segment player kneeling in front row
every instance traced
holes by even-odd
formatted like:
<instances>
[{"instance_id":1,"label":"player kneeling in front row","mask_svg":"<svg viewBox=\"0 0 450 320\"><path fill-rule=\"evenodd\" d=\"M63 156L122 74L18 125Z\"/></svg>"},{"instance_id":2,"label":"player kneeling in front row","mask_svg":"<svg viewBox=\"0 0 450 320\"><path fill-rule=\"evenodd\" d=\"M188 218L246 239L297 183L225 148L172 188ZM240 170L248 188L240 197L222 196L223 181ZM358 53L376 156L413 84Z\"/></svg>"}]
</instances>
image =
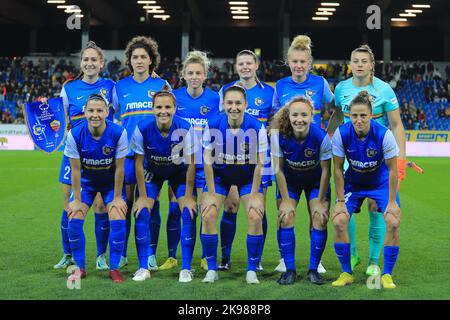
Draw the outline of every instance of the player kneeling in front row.
<instances>
[{"instance_id":1,"label":"player kneeling in front row","mask_svg":"<svg viewBox=\"0 0 450 320\"><path fill-rule=\"evenodd\" d=\"M401 213L398 203L397 184L397 166L396 161L399 151L395 138L390 130L372 119L372 107L368 91L361 91L350 104L349 111L351 121L339 127L334 134L332 139L335 174L336 202L332 217L334 228L335 250L342 267L343 272L337 280L332 283L333 286L344 286L352 283L353 279L350 261L350 244L347 228L350 217L354 212L358 212L365 198L370 198L375 200L380 211L384 213L384 218L386 225L386 233L384 243L384 268L381 279L382 287L388 289L395 288L392 278L392 271L398 256L399 248L399 228ZM343 174L343 165L345 156L349 163L349 168Z\"/></svg>"},{"instance_id":2,"label":"player kneeling in front row","mask_svg":"<svg viewBox=\"0 0 450 320\"><path fill-rule=\"evenodd\" d=\"M220 114L217 118L210 120L204 134L204 168L206 184L201 205L202 211L202 221L201 240L208 266L208 271L203 282L213 282L218 280L217 256L218 240L217 227L218 213L223 204L231 186L235 185L244 204L248 220L247 248L248 258L247 275L246 279L248 284L259 284L256 274L257 267L260 260L264 240L262 223L264 212L264 204L261 183L265 156L268 147L267 134L264 125L255 118L244 112L247 106L246 91L242 86L232 85L224 91L224 107L225 113Z\"/></svg>"},{"instance_id":3,"label":"player kneeling in front row","mask_svg":"<svg viewBox=\"0 0 450 320\"><path fill-rule=\"evenodd\" d=\"M64 154L69 157L72 169L72 177L73 199L69 206L69 218L68 231L70 247L77 267L69 278L71 282L86 277L85 264L85 237L83 229L84 219L98 192L100 193L107 207L110 223L110 268L109 277L118 284L124 280L119 268L120 257L123 249L125 238L125 216L127 208L125 200L125 191L123 187L124 171L124 160L128 150L127 132L124 128L106 119L108 112L108 106L104 97L99 94L91 94L87 100L85 110L86 122L70 130L68 136Z\"/></svg>"},{"instance_id":4,"label":"player kneeling in front row","mask_svg":"<svg viewBox=\"0 0 450 320\"><path fill-rule=\"evenodd\" d=\"M277 199L279 207L278 224L278 239L282 257L286 265L286 270L277 282L282 285L294 284L296 278L295 255L295 236L294 232L295 212L302 192L304 190L313 226L311 231L310 260L308 278L312 283L320 285L324 283L317 270L322 255L325 248L327 237L327 225L329 213L330 190L329 183L331 172L331 142L328 134L317 125L312 123L314 106L306 96L296 96L290 102L277 113L271 127L279 131L272 130L272 138L279 137L272 140L272 148L273 162L276 170L277 188Z\"/></svg>"},{"instance_id":5,"label":"player kneeling in front row","mask_svg":"<svg viewBox=\"0 0 450 320\"><path fill-rule=\"evenodd\" d=\"M176 109L176 98L171 92L162 90L156 93L153 98L153 106L154 116L140 122L133 133L132 140L132 148L135 154L135 167L139 196L136 201L134 210L136 219L135 226L135 236L139 262L139 268L133 277L134 281L143 281L151 276L148 267L148 250L150 243L150 232L149 228L150 214L164 182L168 181L175 195L182 214L183 224L181 232L182 259L183 263L180 275L180 282L188 282L192 280L192 274L189 269L195 242L195 216L197 212L197 206L193 196L195 180L194 137L193 130L189 122L175 115Z\"/></svg>"}]
</instances>

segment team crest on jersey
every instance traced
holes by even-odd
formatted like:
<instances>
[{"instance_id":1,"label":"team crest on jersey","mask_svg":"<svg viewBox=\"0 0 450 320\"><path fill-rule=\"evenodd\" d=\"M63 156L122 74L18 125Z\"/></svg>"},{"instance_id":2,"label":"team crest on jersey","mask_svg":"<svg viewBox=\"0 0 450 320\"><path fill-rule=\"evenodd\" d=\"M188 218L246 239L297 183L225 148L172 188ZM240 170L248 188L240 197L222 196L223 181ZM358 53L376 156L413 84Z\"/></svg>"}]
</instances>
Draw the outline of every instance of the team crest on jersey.
<instances>
[{"instance_id":1,"label":"team crest on jersey","mask_svg":"<svg viewBox=\"0 0 450 320\"><path fill-rule=\"evenodd\" d=\"M377 154L379 152L375 149L367 149L366 152L368 157L375 157Z\"/></svg>"},{"instance_id":2,"label":"team crest on jersey","mask_svg":"<svg viewBox=\"0 0 450 320\"><path fill-rule=\"evenodd\" d=\"M257 106L261 106L264 102L261 98L257 97L256 99L255 97L255 105Z\"/></svg>"},{"instance_id":3,"label":"team crest on jersey","mask_svg":"<svg viewBox=\"0 0 450 320\"><path fill-rule=\"evenodd\" d=\"M101 94L106 97L107 91L108 93L107 89L102 88L100 91Z\"/></svg>"},{"instance_id":4,"label":"team crest on jersey","mask_svg":"<svg viewBox=\"0 0 450 320\"><path fill-rule=\"evenodd\" d=\"M200 113L203 115L205 115L211 110L208 106L204 105L200 107Z\"/></svg>"},{"instance_id":5,"label":"team crest on jersey","mask_svg":"<svg viewBox=\"0 0 450 320\"><path fill-rule=\"evenodd\" d=\"M315 91L311 90L306 90L306 96L308 97L312 97L315 93Z\"/></svg>"},{"instance_id":6,"label":"team crest on jersey","mask_svg":"<svg viewBox=\"0 0 450 320\"><path fill-rule=\"evenodd\" d=\"M60 129L60 121L57 120L53 120L50 124L51 129L56 132Z\"/></svg>"},{"instance_id":7,"label":"team crest on jersey","mask_svg":"<svg viewBox=\"0 0 450 320\"><path fill-rule=\"evenodd\" d=\"M111 147L107 145L103 146L102 150L103 154L107 156L111 154L114 150L114 147Z\"/></svg>"},{"instance_id":8,"label":"team crest on jersey","mask_svg":"<svg viewBox=\"0 0 450 320\"><path fill-rule=\"evenodd\" d=\"M377 97L371 94L370 93L369 98L370 102L373 104L375 101Z\"/></svg>"},{"instance_id":9,"label":"team crest on jersey","mask_svg":"<svg viewBox=\"0 0 450 320\"><path fill-rule=\"evenodd\" d=\"M316 152L312 149L308 148L306 148L304 152L304 153L306 157L310 157L314 156Z\"/></svg>"},{"instance_id":10,"label":"team crest on jersey","mask_svg":"<svg viewBox=\"0 0 450 320\"><path fill-rule=\"evenodd\" d=\"M243 152L248 153L250 149L250 147L249 143L246 143L244 142L240 144L240 150Z\"/></svg>"},{"instance_id":11,"label":"team crest on jersey","mask_svg":"<svg viewBox=\"0 0 450 320\"><path fill-rule=\"evenodd\" d=\"M39 136L43 133L45 129L45 125L40 124L36 124L32 126L34 135Z\"/></svg>"},{"instance_id":12,"label":"team crest on jersey","mask_svg":"<svg viewBox=\"0 0 450 320\"><path fill-rule=\"evenodd\" d=\"M148 95L150 98L154 98L152 97L157 93L155 91L151 90L148 91Z\"/></svg>"}]
</instances>

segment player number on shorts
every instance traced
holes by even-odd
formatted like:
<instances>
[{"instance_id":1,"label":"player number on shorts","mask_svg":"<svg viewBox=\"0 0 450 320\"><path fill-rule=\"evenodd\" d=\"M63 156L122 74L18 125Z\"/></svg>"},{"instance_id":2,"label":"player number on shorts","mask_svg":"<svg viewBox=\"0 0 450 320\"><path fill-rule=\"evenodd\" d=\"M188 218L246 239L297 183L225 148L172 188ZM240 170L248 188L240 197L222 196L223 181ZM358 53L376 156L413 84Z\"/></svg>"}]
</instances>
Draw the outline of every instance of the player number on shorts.
<instances>
[{"instance_id":1,"label":"player number on shorts","mask_svg":"<svg viewBox=\"0 0 450 320\"><path fill-rule=\"evenodd\" d=\"M146 183L150 183L151 182L153 177L153 173L151 172L147 172L144 168L144 175L145 181Z\"/></svg>"},{"instance_id":2,"label":"player number on shorts","mask_svg":"<svg viewBox=\"0 0 450 320\"><path fill-rule=\"evenodd\" d=\"M345 203L347 203L352 194L352 192L348 192L348 193L344 195Z\"/></svg>"},{"instance_id":3,"label":"player number on shorts","mask_svg":"<svg viewBox=\"0 0 450 320\"><path fill-rule=\"evenodd\" d=\"M70 179L70 175L71 167L69 166L65 166L64 170L65 172L64 176L63 176L65 180L69 180Z\"/></svg>"}]
</instances>

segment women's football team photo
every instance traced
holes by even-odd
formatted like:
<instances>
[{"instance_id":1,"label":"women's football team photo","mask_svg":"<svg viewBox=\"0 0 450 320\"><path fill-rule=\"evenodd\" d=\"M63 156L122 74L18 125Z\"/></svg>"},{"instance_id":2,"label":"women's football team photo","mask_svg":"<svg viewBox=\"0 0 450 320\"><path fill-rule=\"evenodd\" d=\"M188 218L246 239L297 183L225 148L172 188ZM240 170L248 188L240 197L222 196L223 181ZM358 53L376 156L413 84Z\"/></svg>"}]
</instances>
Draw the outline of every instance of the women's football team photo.
<instances>
[{"instance_id":1,"label":"women's football team photo","mask_svg":"<svg viewBox=\"0 0 450 320\"><path fill-rule=\"evenodd\" d=\"M86 242L83 227L89 209L93 207L97 250L96 270L108 270L110 279L117 284L126 280L120 270L129 264L130 232L133 227L138 267L133 276L132 281L147 281L159 271L179 268L178 282L186 283L194 280L193 264L200 263L202 283L218 282L220 274L233 268L232 250L237 228L237 214L241 205L247 221L246 249L247 255L246 284L259 284L265 263L262 259L269 225L275 230L278 249L276 272L280 272L278 285L293 285L297 280L295 227L297 214L309 215L310 254L306 279L316 285L330 285L322 278L327 269L322 257L327 242L328 228L332 228L334 250L342 268L339 277L330 283L336 288L354 283L353 269L362 262L357 249L355 214L361 211L363 201L368 198L369 230L359 230L369 236L369 260L365 266L367 276L380 276L383 289L395 289L393 271L399 254L401 211L398 191L400 182L406 177L405 134L395 93L388 84L374 76L375 58L370 46L363 45L348 53L352 76L338 83L333 93L327 81L321 76L312 74L313 59L311 38L300 34L293 39L285 58L292 75L278 80L274 87L258 79L259 57L249 49L236 52L235 66L239 79L225 85L217 93L205 86L211 61L204 51L191 51L183 58L181 76L185 85L175 90L155 72L161 60L157 42L150 37L138 36L131 39L125 48L125 63L132 74L116 82L100 77L106 59L101 48L91 41L80 52L80 74L63 85L60 95L67 111L69 125L60 172L63 201L60 226L63 256L53 269L72 268L68 281L77 281L88 276L86 261ZM156 255L162 219L160 208L160 199L169 200L169 211L166 217L167 257L163 265L158 265ZM334 106L334 111L326 129L321 124L321 111L327 106ZM201 246L201 261L192 261L195 245ZM301 200L306 204L307 212L296 212ZM276 204L267 202L269 192L275 192ZM166 195L160 192L166 180L168 186ZM179 244L181 249L181 262L176 258ZM384 125L384 117L389 121L389 128ZM378 263L382 254L384 263ZM332 192L336 200L331 202Z\"/></svg>"}]
</instances>

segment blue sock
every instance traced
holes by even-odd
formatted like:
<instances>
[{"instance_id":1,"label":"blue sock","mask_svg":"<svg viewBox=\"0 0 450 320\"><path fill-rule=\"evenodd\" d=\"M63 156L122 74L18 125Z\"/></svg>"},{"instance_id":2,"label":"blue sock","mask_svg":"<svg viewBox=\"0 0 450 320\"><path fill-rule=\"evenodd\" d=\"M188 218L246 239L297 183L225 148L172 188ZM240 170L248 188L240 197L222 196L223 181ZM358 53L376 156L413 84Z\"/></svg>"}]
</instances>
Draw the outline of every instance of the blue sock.
<instances>
[{"instance_id":1,"label":"blue sock","mask_svg":"<svg viewBox=\"0 0 450 320\"><path fill-rule=\"evenodd\" d=\"M181 269L184 270L184 269L191 270L191 265L192 257L195 244L196 232L196 227L195 220L192 220L188 209L184 208L182 215L182 219L183 223L181 231L181 245L182 265Z\"/></svg>"},{"instance_id":2,"label":"blue sock","mask_svg":"<svg viewBox=\"0 0 450 320\"><path fill-rule=\"evenodd\" d=\"M335 243L334 245L335 251L340 262L342 267L342 271L347 273L352 274L350 258L350 244L348 243Z\"/></svg>"},{"instance_id":3,"label":"blue sock","mask_svg":"<svg viewBox=\"0 0 450 320\"><path fill-rule=\"evenodd\" d=\"M85 269L85 237L83 229L84 221L83 219L79 219L73 218L68 224L68 233L71 250L75 261L77 266L82 269Z\"/></svg>"},{"instance_id":4,"label":"blue sock","mask_svg":"<svg viewBox=\"0 0 450 320\"><path fill-rule=\"evenodd\" d=\"M200 238L201 238L202 247L204 248L205 257L207 261L208 266L208 270L216 270L217 272L217 257L218 239L218 235L216 234L201 234Z\"/></svg>"},{"instance_id":5,"label":"blue sock","mask_svg":"<svg viewBox=\"0 0 450 320\"><path fill-rule=\"evenodd\" d=\"M199 232L201 238L202 230L202 220L200 215L200 230ZM203 245L201 246L202 248L202 253L201 258L204 259L205 257L205 251ZM201 212L201 206L199 209L199 212Z\"/></svg>"},{"instance_id":6,"label":"blue sock","mask_svg":"<svg viewBox=\"0 0 450 320\"><path fill-rule=\"evenodd\" d=\"M280 245L280 241L281 227L277 227L277 235L276 233L278 248L280 256L280 258L281 258L285 259L283 257L282 250Z\"/></svg>"},{"instance_id":7,"label":"blue sock","mask_svg":"<svg viewBox=\"0 0 450 320\"><path fill-rule=\"evenodd\" d=\"M247 271L257 271L258 262L260 261L260 255L262 250L261 247L263 246L264 236L262 235L247 235L247 250L248 258Z\"/></svg>"},{"instance_id":8,"label":"blue sock","mask_svg":"<svg viewBox=\"0 0 450 320\"><path fill-rule=\"evenodd\" d=\"M237 214L227 211L223 211L222 217L220 223L220 234L221 242L222 258L231 259L231 254L232 244L235 236L236 230L236 222Z\"/></svg>"},{"instance_id":9,"label":"blue sock","mask_svg":"<svg viewBox=\"0 0 450 320\"><path fill-rule=\"evenodd\" d=\"M95 232L97 247L97 257L106 252L107 248L110 230L110 227L108 213L95 213Z\"/></svg>"},{"instance_id":10,"label":"blue sock","mask_svg":"<svg viewBox=\"0 0 450 320\"><path fill-rule=\"evenodd\" d=\"M177 202L169 202L169 211L166 229L167 233L168 256L176 259L177 250L181 235L181 212L179 206Z\"/></svg>"},{"instance_id":11,"label":"blue sock","mask_svg":"<svg viewBox=\"0 0 450 320\"><path fill-rule=\"evenodd\" d=\"M109 240L110 250L110 270L118 270L121 257L123 251L123 247L125 243L126 229L126 220L112 220L109 222L110 228Z\"/></svg>"},{"instance_id":12,"label":"blue sock","mask_svg":"<svg viewBox=\"0 0 450 320\"><path fill-rule=\"evenodd\" d=\"M350 241L351 255L354 256L358 256L356 244L356 226L354 214L353 214L350 219L347 228Z\"/></svg>"},{"instance_id":13,"label":"blue sock","mask_svg":"<svg viewBox=\"0 0 450 320\"><path fill-rule=\"evenodd\" d=\"M150 215L149 229L150 231L149 256L152 255L156 255L156 253L159 237L161 221L160 209L160 205L159 201L155 201L155 202Z\"/></svg>"},{"instance_id":14,"label":"blue sock","mask_svg":"<svg viewBox=\"0 0 450 320\"><path fill-rule=\"evenodd\" d=\"M382 274L388 274L392 275L393 269L397 260L399 252L399 246L385 246L384 249L384 266Z\"/></svg>"},{"instance_id":15,"label":"blue sock","mask_svg":"<svg viewBox=\"0 0 450 320\"><path fill-rule=\"evenodd\" d=\"M327 230L318 230L313 228L311 232L310 247L310 259L309 270L317 270L317 268L320 262L321 257L325 248L326 243L327 239Z\"/></svg>"},{"instance_id":16,"label":"blue sock","mask_svg":"<svg viewBox=\"0 0 450 320\"><path fill-rule=\"evenodd\" d=\"M67 214L67 213L64 209L62 212L60 226L62 238L62 245L64 254L71 254L70 244L69 240L68 231L68 226L69 220Z\"/></svg>"},{"instance_id":17,"label":"blue sock","mask_svg":"<svg viewBox=\"0 0 450 320\"><path fill-rule=\"evenodd\" d=\"M261 247L260 259L262 259L263 252L267 234L267 227L268 229L267 222L267 215L265 210L264 215L262 220L263 236L263 243Z\"/></svg>"},{"instance_id":18,"label":"blue sock","mask_svg":"<svg viewBox=\"0 0 450 320\"><path fill-rule=\"evenodd\" d=\"M135 222L135 240L137 251L139 263L139 268L148 269L148 251L150 239L150 235L149 224L150 216L147 208L143 208Z\"/></svg>"},{"instance_id":19,"label":"blue sock","mask_svg":"<svg viewBox=\"0 0 450 320\"><path fill-rule=\"evenodd\" d=\"M286 267L286 270L290 270L294 271L296 270L295 263L295 249L296 245L294 227L289 228L285 228L279 227L279 243L278 243L281 253L282 258L283 256Z\"/></svg>"},{"instance_id":20,"label":"blue sock","mask_svg":"<svg viewBox=\"0 0 450 320\"><path fill-rule=\"evenodd\" d=\"M126 219L126 230L125 241L122 254L123 257L127 257L127 254L128 242L131 229L131 221L133 204L133 200L129 200L130 201L127 201L127 208Z\"/></svg>"}]
</instances>

